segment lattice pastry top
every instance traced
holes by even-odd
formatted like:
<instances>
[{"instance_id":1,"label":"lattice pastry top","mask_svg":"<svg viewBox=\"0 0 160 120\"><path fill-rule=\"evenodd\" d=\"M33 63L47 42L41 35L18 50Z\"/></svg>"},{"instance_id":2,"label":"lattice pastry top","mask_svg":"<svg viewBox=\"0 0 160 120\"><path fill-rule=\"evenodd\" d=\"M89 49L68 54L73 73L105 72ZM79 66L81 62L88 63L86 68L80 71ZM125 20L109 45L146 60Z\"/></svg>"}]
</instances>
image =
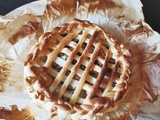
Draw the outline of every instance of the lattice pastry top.
<instances>
[{"instance_id":1,"label":"lattice pastry top","mask_svg":"<svg viewBox=\"0 0 160 120\"><path fill-rule=\"evenodd\" d=\"M26 60L24 64L25 68L25 82L27 85L29 93L34 99L38 99L46 104L50 103L50 107L55 116L59 114L57 111L61 110L70 114L78 113L80 115L90 114L91 115L95 115L106 112L116 110L121 104L129 86L130 71L129 69L130 63L128 59L131 55L130 51L123 46L125 45L118 45L116 40L113 39L100 27L87 21L75 19L72 22L63 24L42 35L39 40L39 42L33 47Z\"/></svg>"}]
</instances>

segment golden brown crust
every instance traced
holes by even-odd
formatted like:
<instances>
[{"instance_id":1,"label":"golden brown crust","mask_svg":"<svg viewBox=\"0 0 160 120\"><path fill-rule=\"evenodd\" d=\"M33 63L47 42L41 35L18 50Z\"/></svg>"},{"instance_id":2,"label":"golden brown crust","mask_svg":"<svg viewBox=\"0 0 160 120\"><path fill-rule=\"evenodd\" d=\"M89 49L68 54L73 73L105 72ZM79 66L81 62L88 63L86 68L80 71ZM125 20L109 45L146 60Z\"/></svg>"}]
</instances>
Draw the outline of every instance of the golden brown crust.
<instances>
[{"instance_id":1,"label":"golden brown crust","mask_svg":"<svg viewBox=\"0 0 160 120\"><path fill-rule=\"evenodd\" d=\"M25 79L30 94L33 98L38 99L44 102L51 102L52 106L52 111L53 109L55 114L59 109L66 112L70 114L77 113L81 115L96 115L101 114L119 107L123 101L124 96L128 89L129 85L130 71L129 69L130 63L127 59L132 56L131 54L123 45L119 46L115 40L109 37L109 35L104 32L103 29L98 26L87 21L79 20L74 18L74 21L62 25L55 28L49 32L42 35L40 39L40 43L36 44L31 51L26 60L24 64L25 66Z\"/></svg>"}]
</instances>

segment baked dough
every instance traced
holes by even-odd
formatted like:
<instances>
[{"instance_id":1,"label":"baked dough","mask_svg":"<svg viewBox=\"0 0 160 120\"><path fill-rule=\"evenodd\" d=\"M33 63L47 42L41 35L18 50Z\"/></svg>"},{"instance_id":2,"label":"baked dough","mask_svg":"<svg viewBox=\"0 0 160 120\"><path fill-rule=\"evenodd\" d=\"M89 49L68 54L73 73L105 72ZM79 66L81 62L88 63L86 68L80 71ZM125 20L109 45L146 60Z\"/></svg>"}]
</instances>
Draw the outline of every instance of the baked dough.
<instances>
[{"instance_id":1,"label":"baked dough","mask_svg":"<svg viewBox=\"0 0 160 120\"><path fill-rule=\"evenodd\" d=\"M73 114L83 115L87 115L95 117L105 113L106 112L115 111L123 102L124 97L127 92L130 83L129 79L131 74L130 69L130 63L128 59L132 56L131 52L122 45L118 45L115 39L113 39L100 27L87 21L75 19L72 22L63 24L42 35L39 40L39 43L35 45L29 54L24 64L25 68L25 81L27 85L29 93L34 99L38 99L46 104L51 103L50 110L54 113L53 116L61 116L58 112L60 110L67 113L68 115Z\"/></svg>"}]
</instances>

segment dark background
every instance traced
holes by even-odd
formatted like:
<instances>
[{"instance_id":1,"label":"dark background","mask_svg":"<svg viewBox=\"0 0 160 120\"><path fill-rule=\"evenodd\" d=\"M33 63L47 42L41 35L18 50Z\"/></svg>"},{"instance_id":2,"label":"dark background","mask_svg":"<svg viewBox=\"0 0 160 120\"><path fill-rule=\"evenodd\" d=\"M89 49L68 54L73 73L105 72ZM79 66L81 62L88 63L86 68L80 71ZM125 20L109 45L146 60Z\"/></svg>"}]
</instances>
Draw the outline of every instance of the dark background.
<instances>
[{"instance_id":1,"label":"dark background","mask_svg":"<svg viewBox=\"0 0 160 120\"><path fill-rule=\"evenodd\" d=\"M141 1L143 4L144 5L143 10L145 17L146 22L151 25L152 28L160 33L160 0L141 0ZM37 1L35 0L0 0L0 15L4 15L18 7L30 2Z\"/></svg>"}]
</instances>

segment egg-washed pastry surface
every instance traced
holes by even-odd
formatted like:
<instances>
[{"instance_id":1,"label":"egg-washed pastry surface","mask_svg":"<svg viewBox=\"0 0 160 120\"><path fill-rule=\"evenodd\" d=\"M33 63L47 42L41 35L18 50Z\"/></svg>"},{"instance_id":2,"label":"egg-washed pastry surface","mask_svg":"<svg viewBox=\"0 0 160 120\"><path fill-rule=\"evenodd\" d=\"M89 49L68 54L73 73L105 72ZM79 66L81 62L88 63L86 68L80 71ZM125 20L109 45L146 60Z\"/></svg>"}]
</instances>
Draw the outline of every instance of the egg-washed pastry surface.
<instances>
[{"instance_id":1,"label":"egg-washed pastry surface","mask_svg":"<svg viewBox=\"0 0 160 120\"><path fill-rule=\"evenodd\" d=\"M117 44L116 40L112 39L108 34L104 32L102 28L98 26L87 21L75 19L72 22L63 24L42 35L39 40L39 42L33 47L26 60L24 64L25 68L25 81L27 85L29 93L32 97L32 98L37 99L44 103L46 106L48 105L54 116L60 115L60 111L66 112L68 114L75 114L82 115L97 116L102 114L106 112L114 111L120 107L127 92L128 88L130 84L129 80L130 76L130 63L128 59L132 56L131 52L122 45Z\"/></svg>"}]
</instances>

